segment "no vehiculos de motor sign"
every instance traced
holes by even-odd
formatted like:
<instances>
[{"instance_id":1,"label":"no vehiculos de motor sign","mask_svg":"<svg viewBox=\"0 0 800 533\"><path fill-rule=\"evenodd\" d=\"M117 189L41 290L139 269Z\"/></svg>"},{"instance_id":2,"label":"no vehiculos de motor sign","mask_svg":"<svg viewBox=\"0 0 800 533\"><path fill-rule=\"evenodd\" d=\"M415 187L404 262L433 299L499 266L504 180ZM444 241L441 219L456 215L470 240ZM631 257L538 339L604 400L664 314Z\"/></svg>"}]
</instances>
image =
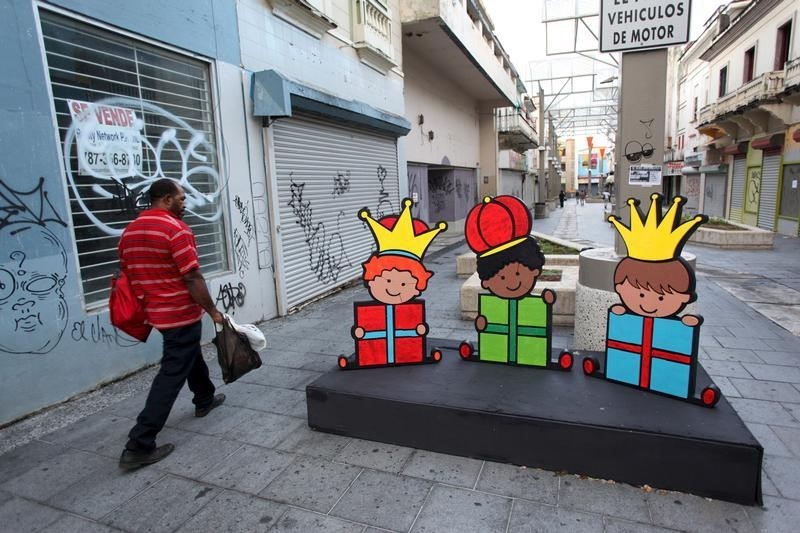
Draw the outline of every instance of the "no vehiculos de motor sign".
<instances>
[{"instance_id":1,"label":"no vehiculos de motor sign","mask_svg":"<svg viewBox=\"0 0 800 533\"><path fill-rule=\"evenodd\" d=\"M691 0L601 0L600 22L600 52L609 52L647 50L682 44L688 42L690 20Z\"/></svg>"},{"instance_id":2,"label":"no vehiculos de motor sign","mask_svg":"<svg viewBox=\"0 0 800 533\"><path fill-rule=\"evenodd\" d=\"M137 119L134 110L125 107L101 105L77 100L66 100L72 119L76 125L77 155L79 166L79 174L88 175L113 175L122 177L134 174L142 169L142 156L141 121Z\"/></svg>"}]
</instances>

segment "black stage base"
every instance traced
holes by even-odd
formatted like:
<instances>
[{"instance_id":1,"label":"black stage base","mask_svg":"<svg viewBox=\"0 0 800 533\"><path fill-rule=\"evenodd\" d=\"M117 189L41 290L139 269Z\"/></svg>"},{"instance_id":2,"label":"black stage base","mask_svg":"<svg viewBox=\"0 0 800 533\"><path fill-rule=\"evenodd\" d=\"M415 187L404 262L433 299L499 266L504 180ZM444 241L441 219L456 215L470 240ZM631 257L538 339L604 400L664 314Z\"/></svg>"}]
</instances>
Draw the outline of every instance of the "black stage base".
<instances>
[{"instance_id":1,"label":"black stage base","mask_svg":"<svg viewBox=\"0 0 800 533\"><path fill-rule=\"evenodd\" d=\"M458 341L429 339L428 345L442 347L444 355L440 364L369 369L345 372L335 369L306 386L309 427L326 432L456 455L616 480L634 485L675 490L745 504L761 504L761 468L763 449L724 397L711 409L584 375L580 366L581 354L575 354L577 363L571 372L460 361L457 351ZM712 382L698 364L697 390Z\"/></svg>"}]
</instances>

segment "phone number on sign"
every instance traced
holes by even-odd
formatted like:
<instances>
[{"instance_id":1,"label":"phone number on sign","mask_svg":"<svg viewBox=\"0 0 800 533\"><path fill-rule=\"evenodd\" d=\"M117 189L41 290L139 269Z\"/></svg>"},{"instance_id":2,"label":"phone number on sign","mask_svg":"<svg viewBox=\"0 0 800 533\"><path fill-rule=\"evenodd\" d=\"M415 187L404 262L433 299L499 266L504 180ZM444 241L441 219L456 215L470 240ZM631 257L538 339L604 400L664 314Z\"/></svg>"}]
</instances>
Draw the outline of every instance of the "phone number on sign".
<instances>
[{"instance_id":1,"label":"phone number on sign","mask_svg":"<svg viewBox=\"0 0 800 533\"><path fill-rule=\"evenodd\" d=\"M114 152L108 155L111 163L114 167L127 167L131 161L136 168L141 168L141 154L131 154L124 152ZM101 169L108 166L108 162L106 158L107 154L88 151L84 151L83 154L85 163L93 170Z\"/></svg>"}]
</instances>

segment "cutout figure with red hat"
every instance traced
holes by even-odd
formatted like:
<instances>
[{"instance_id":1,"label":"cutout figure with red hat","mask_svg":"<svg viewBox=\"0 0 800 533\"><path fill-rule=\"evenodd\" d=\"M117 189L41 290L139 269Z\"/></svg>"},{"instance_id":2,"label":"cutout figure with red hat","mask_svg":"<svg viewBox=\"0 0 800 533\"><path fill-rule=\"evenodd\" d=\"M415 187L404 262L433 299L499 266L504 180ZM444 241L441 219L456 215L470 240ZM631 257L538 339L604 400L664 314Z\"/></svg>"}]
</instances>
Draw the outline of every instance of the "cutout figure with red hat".
<instances>
[{"instance_id":1,"label":"cutout figure with red hat","mask_svg":"<svg viewBox=\"0 0 800 533\"><path fill-rule=\"evenodd\" d=\"M462 359L569 370L572 364L572 355L564 354L556 364L551 359L552 306L556 300L556 292L545 288L539 297L531 294L544 265L545 258L535 238L530 235L532 220L530 212L523 202L512 196L504 195L493 198L487 197L470 211L466 219L465 230L467 243L477 255L477 271L483 288L491 293L479 295L479 309L475 324L478 335L478 350L469 342L462 343L458 350Z\"/></svg>"},{"instance_id":2,"label":"cutout figure with red hat","mask_svg":"<svg viewBox=\"0 0 800 533\"><path fill-rule=\"evenodd\" d=\"M355 341L355 352L351 357L340 356L338 362L341 369L389 366L438 362L442 353L426 355L426 339L428 327L425 321L425 306L423 300L415 300L427 287L427 282L434 273L427 270L422 263L423 255L435 236L446 229L446 223L440 222L432 230L421 220L412 218L410 210L413 200L403 199L403 212L376 220L371 217L368 209L364 208L359 213L359 217L366 222L375 239L378 250L362 265L364 270L363 279L374 301L354 303L355 323L351 333Z\"/></svg>"}]
</instances>

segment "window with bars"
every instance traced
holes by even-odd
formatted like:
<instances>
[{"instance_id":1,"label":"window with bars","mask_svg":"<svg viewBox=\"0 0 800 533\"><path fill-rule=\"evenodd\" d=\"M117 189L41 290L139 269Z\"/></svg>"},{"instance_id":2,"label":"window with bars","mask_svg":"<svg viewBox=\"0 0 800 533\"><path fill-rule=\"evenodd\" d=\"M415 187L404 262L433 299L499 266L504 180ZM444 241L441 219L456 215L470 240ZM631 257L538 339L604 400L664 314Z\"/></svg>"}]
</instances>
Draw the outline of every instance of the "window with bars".
<instances>
[{"instance_id":1,"label":"window with bars","mask_svg":"<svg viewBox=\"0 0 800 533\"><path fill-rule=\"evenodd\" d=\"M59 132L62 143L67 185L85 302L89 308L101 307L107 302L111 277L118 268L117 247L119 236L129 222L148 206L148 186L155 180L166 177L176 179L187 194L185 221L196 236L201 266L206 274L229 270L223 211L223 184L220 174L210 84L209 65L201 60L179 54L43 10L40 14L47 62Z\"/></svg>"}]
</instances>

